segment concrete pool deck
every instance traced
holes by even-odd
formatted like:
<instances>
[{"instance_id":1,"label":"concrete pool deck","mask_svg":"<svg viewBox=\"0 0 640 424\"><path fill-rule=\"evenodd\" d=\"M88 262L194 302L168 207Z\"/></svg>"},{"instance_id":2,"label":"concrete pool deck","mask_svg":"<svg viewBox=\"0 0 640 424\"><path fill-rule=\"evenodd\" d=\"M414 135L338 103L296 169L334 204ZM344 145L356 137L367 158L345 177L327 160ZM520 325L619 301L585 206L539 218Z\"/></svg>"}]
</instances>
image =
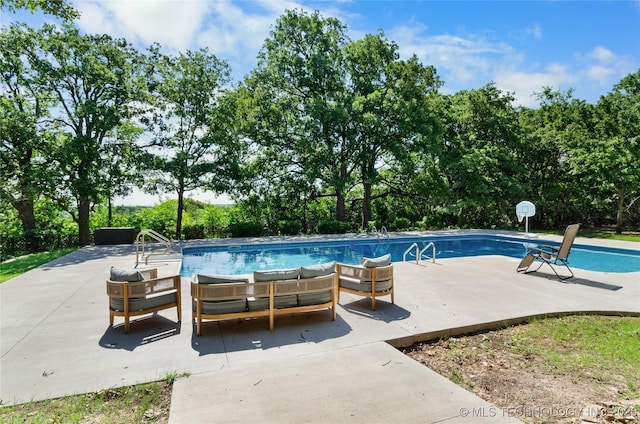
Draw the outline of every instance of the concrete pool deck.
<instances>
[{"instance_id":1,"label":"concrete pool deck","mask_svg":"<svg viewBox=\"0 0 640 424\"><path fill-rule=\"evenodd\" d=\"M594 312L640 314L640 273L600 273L573 268L576 278L560 283L548 268L539 273L524 275L514 272L519 259L497 256L437 260L436 264L395 263L396 290L395 305L381 297L376 312L371 312L369 299L342 294L336 321L331 321L327 310L276 317L274 332L268 330L267 319L205 323L202 337L196 336L191 325L189 279L182 278L183 321L177 324L174 308L133 322L130 334L124 334L119 317L114 328L109 327L105 282L111 265L132 268L135 264L134 246L89 246L0 285L0 400L6 405L163 379L169 373L187 374L174 384L170 423L211 422L398 422L476 422L480 413L488 422L518 422L514 418L410 359L392 346L441 335L453 335L483 328L495 328L502 323L528 316L569 312ZM577 238L576 243L638 249L640 244ZM161 275L176 273L180 262L159 260L153 263ZM560 242L561 237L544 236Z\"/></svg>"}]
</instances>

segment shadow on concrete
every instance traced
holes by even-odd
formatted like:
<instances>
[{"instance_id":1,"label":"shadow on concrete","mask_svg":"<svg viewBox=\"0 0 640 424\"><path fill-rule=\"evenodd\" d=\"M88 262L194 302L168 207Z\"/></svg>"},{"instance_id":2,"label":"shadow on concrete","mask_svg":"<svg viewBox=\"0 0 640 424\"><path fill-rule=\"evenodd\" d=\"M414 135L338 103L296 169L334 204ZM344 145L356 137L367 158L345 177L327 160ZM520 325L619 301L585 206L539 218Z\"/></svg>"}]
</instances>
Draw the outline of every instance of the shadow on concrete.
<instances>
[{"instance_id":1,"label":"shadow on concrete","mask_svg":"<svg viewBox=\"0 0 640 424\"><path fill-rule=\"evenodd\" d=\"M160 315L154 314L147 317L131 320L130 331L128 334L124 332L124 323L116 324L113 327L109 326L99 341L99 345L104 348L111 349L123 349L129 351L133 351L138 347L159 341L177 335L181 333L181 322L172 321Z\"/></svg>"},{"instance_id":2,"label":"shadow on concrete","mask_svg":"<svg viewBox=\"0 0 640 424\"><path fill-rule=\"evenodd\" d=\"M202 335L198 337L193 324L192 343L192 348L202 356L219 353L253 350L265 350L290 345L309 343L319 343L325 340L342 337L351 332L351 326L338 315L335 321L329 320L330 312L325 310L276 316L274 331L269 331L268 317L203 322Z\"/></svg>"},{"instance_id":3,"label":"shadow on concrete","mask_svg":"<svg viewBox=\"0 0 640 424\"><path fill-rule=\"evenodd\" d=\"M62 267L68 265L81 264L91 260L102 259L108 256L129 256L134 255L133 260L133 265L135 265L135 246L131 245L108 245L106 246L86 246L75 251L43 265L40 267L45 269Z\"/></svg>"},{"instance_id":4,"label":"shadow on concrete","mask_svg":"<svg viewBox=\"0 0 640 424\"><path fill-rule=\"evenodd\" d=\"M576 284L601 289L612 291L616 291L622 288L622 286L615 285L577 277L572 277L565 280L560 280L553 274L537 271L533 272L527 273L527 276L535 277L544 279L562 284Z\"/></svg>"},{"instance_id":5,"label":"shadow on concrete","mask_svg":"<svg viewBox=\"0 0 640 424\"><path fill-rule=\"evenodd\" d=\"M341 305L347 312L355 314L375 320L383 321L389 323L406 319L411 316L411 312L397 305L381 300L376 300L376 311L371 310L371 298L362 298L349 303L341 302Z\"/></svg>"}]
</instances>

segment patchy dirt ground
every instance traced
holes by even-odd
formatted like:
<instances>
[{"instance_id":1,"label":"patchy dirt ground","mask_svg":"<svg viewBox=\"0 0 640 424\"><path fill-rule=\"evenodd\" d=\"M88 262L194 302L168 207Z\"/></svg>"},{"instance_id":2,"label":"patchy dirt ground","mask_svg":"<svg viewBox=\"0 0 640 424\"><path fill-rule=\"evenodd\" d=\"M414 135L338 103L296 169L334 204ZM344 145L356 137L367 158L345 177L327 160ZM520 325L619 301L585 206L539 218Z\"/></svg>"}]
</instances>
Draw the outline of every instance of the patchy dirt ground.
<instances>
[{"instance_id":1,"label":"patchy dirt ground","mask_svg":"<svg viewBox=\"0 0 640 424\"><path fill-rule=\"evenodd\" d=\"M640 399L628 399L638 395L626 393L627 387L620 375L606 375L604 379L599 371L586 369L568 374L562 374L551 368L547 362L534 355L515 352L509 346L517 338L518 326L472 336L416 344L404 349L404 353L495 405L499 408L491 411L473 411L478 414L508 414L527 423L623 423L634 424L640 422Z\"/></svg>"}]
</instances>

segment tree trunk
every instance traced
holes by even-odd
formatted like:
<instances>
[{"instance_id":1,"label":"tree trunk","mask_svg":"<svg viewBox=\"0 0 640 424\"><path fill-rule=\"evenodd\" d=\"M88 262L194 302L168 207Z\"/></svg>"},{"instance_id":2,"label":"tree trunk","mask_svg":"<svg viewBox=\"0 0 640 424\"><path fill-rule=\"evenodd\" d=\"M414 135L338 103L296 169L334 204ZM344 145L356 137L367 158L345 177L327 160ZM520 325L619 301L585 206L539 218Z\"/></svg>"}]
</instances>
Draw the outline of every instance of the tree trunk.
<instances>
[{"instance_id":1,"label":"tree trunk","mask_svg":"<svg viewBox=\"0 0 640 424\"><path fill-rule=\"evenodd\" d=\"M336 190L336 219L341 222L345 222L346 212L346 205L345 207L346 202L345 197L343 192L341 191Z\"/></svg>"},{"instance_id":2,"label":"tree trunk","mask_svg":"<svg viewBox=\"0 0 640 424\"><path fill-rule=\"evenodd\" d=\"M113 215L112 210L112 199L110 194L108 197L108 215L107 226L110 227L112 226Z\"/></svg>"},{"instance_id":3,"label":"tree trunk","mask_svg":"<svg viewBox=\"0 0 640 424\"><path fill-rule=\"evenodd\" d=\"M618 205L616 225L616 234L621 234L623 229L624 206L625 197L624 196L624 192L623 194L620 190L618 193Z\"/></svg>"},{"instance_id":4,"label":"tree trunk","mask_svg":"<svg viewBox=\"0 0 640 424\"><path fill-rule=\"evenodd\" d=\"M183 239L182 238L181 233L182 221L184 202L184 190L178 190L178 205L176 225L176 238L179 240Z\"/></svg>"},{"instance_id":5,"label":"tree trunk","mask_svg":"<svg viewBox=\"0 0 640 424\"><path fill-rule=\"evenodd\" d=\"M89 225L90 209L91 201L87 199L80 199L78 207L78 219L79 241L79 246L85 246L90 244L90 230Z\"/></svg>"},{"instance_id":6,"label":"tree trunk","mask_svg":"<svg viewBox=\"0 0 640 424\"><path fill-rule=\"evenodd\" d=\"M39 243L37 237L35 237L35 233L36 225L34 209L34 202L32 198L26 198L24 197L17 201L12 201L13 207L17 210L20 221L21 220L25 243L25 247L26 253L34 253L39 251Z\"/></svg>"},{"instance_id":7,"label":"tree trunk","mask_svg":"<svg viewBox=\"0 0 640 424\"><path fill-rule=\"evenodd\" d=\"M362 208L362 229L366 229L371 218L371 195L372 187L370 183L363 183L364 192Z\"/></svg>"}]
</instances>

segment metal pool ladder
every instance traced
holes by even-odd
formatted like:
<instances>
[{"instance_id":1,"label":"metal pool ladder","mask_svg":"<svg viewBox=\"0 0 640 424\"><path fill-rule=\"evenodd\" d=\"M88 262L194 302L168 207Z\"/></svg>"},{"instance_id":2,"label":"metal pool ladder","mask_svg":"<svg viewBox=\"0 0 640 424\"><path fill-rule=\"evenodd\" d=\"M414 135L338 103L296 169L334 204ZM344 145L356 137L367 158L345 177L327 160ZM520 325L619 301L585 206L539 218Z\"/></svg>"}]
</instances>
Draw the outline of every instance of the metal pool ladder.
<instances>
[{"instance_id":1,"label":"metal pool ladder","mask_svg":"<svg viewBox=\"0 0 640 424\"><path fill-rule=\"evenodd\" d=\"M153 255L167 255L171 247L171 240L157 232L150 229L139 232L136 238L136 268L143 258L145 265L148 264L149 257ZM145 254L145 246L146 248L145 239L146 235L157 241L161 243L165 246L164 250L159 252L157 251Z\"/></svg>"},{"instance_id":2,"label":"metal pool ladder","mask_svg":"<svg viewBox=\"0 0 640 424\"><path fill-rule=\"evenodd\" d=\"M422 250L419 250L419 245L415 242L403 253L403 261L407 262L406 261L406 257L411 251L411 250L415 248L415 252L416 264L418 264L423 255L426 250L430 247L432 248L432 254L431 259L433 263L435 263L436 257L436 253L435 246L433 242L429 242Z\"/></svg>"}]
</instances>

